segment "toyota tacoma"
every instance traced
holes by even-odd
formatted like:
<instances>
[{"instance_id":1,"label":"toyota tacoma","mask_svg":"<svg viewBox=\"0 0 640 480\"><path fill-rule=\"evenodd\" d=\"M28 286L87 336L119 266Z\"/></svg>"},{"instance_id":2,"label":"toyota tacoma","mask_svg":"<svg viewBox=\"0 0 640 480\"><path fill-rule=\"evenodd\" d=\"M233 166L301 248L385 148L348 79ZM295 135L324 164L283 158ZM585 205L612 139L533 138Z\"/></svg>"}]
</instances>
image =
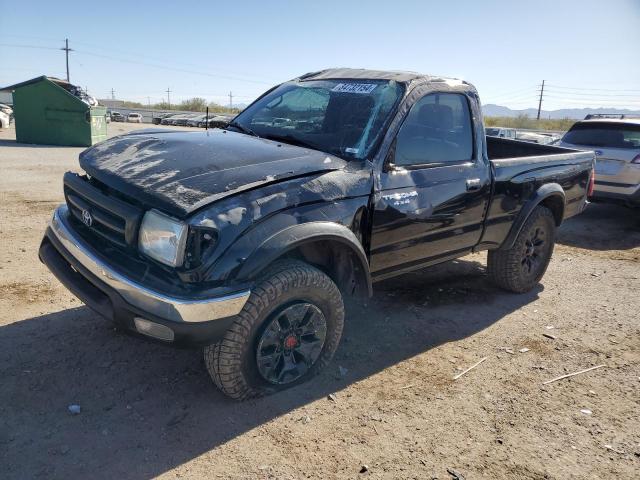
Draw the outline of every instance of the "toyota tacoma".
<instances>
[{"instance_id":1,"label":"toyota tacoma","mask_svg":"<svg viewBox=\"0 0 640 480\"><path fill-rule=\"evenodd\" d=\"M348 69L332 69L306 74L268 90L222 129L199 131L145 130L111 138L80 153L81 174L64 174L65 203L54 212L38 254L55 276L89 307L128 330L171 344L204 347L205 364L214 382L227 395L240 400L277 391L304 382L328 364L339 345L345 319L345 302L351 298L368 299L376 281L487 249L489 278L502 288L519 293L532 289L542 279L553 252L556 228L567 218L582 212L594 181L594 153L486 136L477 89L465 81L412 73Z\"/></svg>"}]
</instances>

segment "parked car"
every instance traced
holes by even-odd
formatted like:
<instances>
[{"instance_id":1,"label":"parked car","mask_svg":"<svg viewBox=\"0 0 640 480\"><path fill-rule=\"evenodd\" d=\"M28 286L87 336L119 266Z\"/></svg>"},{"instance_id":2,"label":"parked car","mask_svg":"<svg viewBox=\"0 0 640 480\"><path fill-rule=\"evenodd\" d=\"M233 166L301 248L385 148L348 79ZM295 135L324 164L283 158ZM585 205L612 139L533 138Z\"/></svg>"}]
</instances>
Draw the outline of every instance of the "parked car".
<instances>
[{"instance_id":1,"label":"parked car","mask_svg":"<svg viewBox=\"0 0 640 480\"><path fill-rule=\"evenodd\" d=\"M152 124L158 125L161 124L162 120L172 115L175 115L172 113L158 113L152 116Z\"/></svg>"},{"instance_id":2,"label":"parked car","mask_svg":"<svg viewBox=\"0 0 640 480\"><path fill-rule=\"evenodd\" d=\"M346 298L369 298L373 282L482 250L488 250L488 277L505 290L520 293L533 289L542 278L553 253L556 228L566 219L583 211L593 173L595 154L486 136L477 92L469 82L404 72L334 69L307 74L276 87L250 105L224 129L206 133L153 131L114 137L79 154L82 173L64 174L65 203L56 210L40 247L39 257L74 294L97 312L132 331L170 344L204 345L205 364L215 384L229 397L244 399L275 392L307 380L327 366L338 347L343 329ZM268 118L280 118L294 111L302 130L259 123Z\"/></svg>"},{"instance_id":3,"label":"parked car","mask_svg":"<svg viewBox=\"0 0 640 480\"><path fill-rule=\"evenodd\" d=\"M206 114L201 114L193 116L187 120L186 125L192 127L197 127L199 123L203 122L206 118Z\"/></svg>"},{"instance_id":4,"label":"parked car","mask_svg":"<svg viewBox=\"0 0 640 480\"><path fill-rule=\"evenodd\" d=\"M556 139L552 135L548 134L533 132L517 132L517 140L534 143L545 145L553 143Z\"/></svg>"},{"instance_id":5,"label":"parked car","mask_svg":"<svg viewBox=\"0 0 640 480\"><path fill-rule=\"evenodd\" d=\"M142 123L143 119L142 115L136 112L132 112L127 115L127 122L132 123Z\"/></svg>"},{"instance_id":6,"label":"parked car","mask_svg":"<svg viewBox=\"0 0 640 480\"><path fill-rule=\"evenodd\" d=\"M220 128L222 129L227 127L230 121L234 118L233 116L219 115L209 116L208 123L202 121L198 123L198 126L204 128L204 127L213 128Z\"/></svg>"},{"instance_id":7,"label":"parked car","mask_svg":"<svg viewBox=\"0 0 640 480\"><path fill-rule=\"evenodd\" d=\"M631 206L640 207L640 117L636 118L619 115L608 115L604 116L590 115L586 119L575 123L563 137L559 145L570 148L589 150L594 150L597 158L595 188L590 200L595 201L620 203Z\"/></svg>"},{"instance_id":8,"label":"parked car","mask_svg":"<svg viewBox=\"0 0 640 480\"><path fill-rule=\"evenodd\" d=\"M183 113L180 113L172 115L171 116L167 118L167 123L165 124L172 125L178 125L184 121L186 121L185 114Z\"/></svg>"},{"instance_id":9,"label":"parked car","mask_svg":"<svg viewBox=\"0 0 640 480\"><path fill-rule=\"evenodd\" d=\"M512 128L496 127L488 127L485 129L486 135L502 138L516 139L516 130Z\"/></svg>"},{"instance_id":10,"label":"parked car","mask_svg":"<svg viewBox=\"0 0 640 480\"><path fill-rule=\"evenodd\" d=\"M200 116L202 114L185 114L175 119L175 123L174 124L178 126L187 126L188 122L193 119Z\"/></svg>"},{"instance_id":11,"label":"parked car","mask_svg":"<svg viewBox=\"0 0 640 480\"><path fill-rule=\"evenodd\" d=\"M5 104L0 104L0 129L4 128L8 128L12 121L13 117L13 109L9 106Z\"/></svg>"},{"instance_id":12,"label":"parked car","mask_svg":"<svg viewBox=\"0 0 640 480\"><path fill-rule=\"evenodd\" d=\"M112 111L111 114L111 120L115 122L123 122L125 121L125 117L120 113L116 111Z\"/></svg>"},{"instance_id":13,"label":"parked car","mask_svg":"<svg viewBox=\"0 0 640 480\"><path fill-rule=\"evenodd\" d=\"M171 113L162 118L160 123L163 125L170 125L171 123L172 118L179 116L180 114Z\"/></svg>"}]
</instances>

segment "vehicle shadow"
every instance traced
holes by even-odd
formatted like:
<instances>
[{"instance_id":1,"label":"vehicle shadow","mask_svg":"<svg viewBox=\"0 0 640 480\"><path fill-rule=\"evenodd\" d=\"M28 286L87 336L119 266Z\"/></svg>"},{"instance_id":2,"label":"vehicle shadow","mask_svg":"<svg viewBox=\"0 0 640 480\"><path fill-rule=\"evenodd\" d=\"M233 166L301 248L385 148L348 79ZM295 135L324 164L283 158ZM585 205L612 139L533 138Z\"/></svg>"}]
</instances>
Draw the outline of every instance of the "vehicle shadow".
<instances>
[{"instance_id":1,"label":"vehicle shadow","mask_svg":"<svg viewBox=\"0 0 640 480\"><path fill-rule=\"evenodd\" d=\"M627 250L640 246L640 210L628 208L622 206L607 204L590 204L583 213L569 219L563 223L558 232L556 241L561 244L581 248L595 250Z\"/></svg>"},{"instance_id":2,"label":"vehicle shadow","mask_svg":"<svg viewBox=\"0 0 640 480\"><path fill-rule=\"evenodd\" d=\"M209 379L199 351L174 349L115 331L112 326L84 306L23 320L0 328L0 462L3 466L3 478L85 478L146 479L157 476L280 416L439 345L470 336L488 327L509 313L535 300L542 288L520 295L503 293L488 282L484 265L476 261L460 260L377 284L371 306L350 309L341 346L329 370L303 386L265 398L241 403L230 400L217 391ZM79 415L71 415L66 408L71 404L79 404L82 410ZM348 370L344 377L338 376L338 365Z\"/></svg>"},{"instance_id":3,"label":"vehicle shadow","mask_svg":"<svg viewBox=\"0 0 640 480\"><path fill-rule=\"evenodd\" d=\"M55 145L39 144L19 143L14 139L0 139L0 147L14 147L29 148L52 149L58 149L79 148L83 148L81 147L65 146Z\"/></svg>"}]
</instances>

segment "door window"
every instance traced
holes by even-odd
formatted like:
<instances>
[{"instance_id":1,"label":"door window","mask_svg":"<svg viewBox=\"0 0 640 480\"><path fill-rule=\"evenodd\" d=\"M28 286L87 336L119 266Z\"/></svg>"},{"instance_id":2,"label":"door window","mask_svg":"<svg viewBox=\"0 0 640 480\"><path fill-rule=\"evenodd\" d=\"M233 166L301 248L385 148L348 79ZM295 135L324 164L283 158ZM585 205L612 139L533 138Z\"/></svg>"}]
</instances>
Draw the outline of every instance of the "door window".
<instances>
[{"instance_id":1,"label":"door window","mask_svg":"<svg viewBox=\"0 0 640 480\"><path fill-rule=\"evenodd\" d=\"M425 96L413 105L398 134L396 140L394 164L401 166L429 164L449 164L472 161L473 157L473 140L471 118L468 102L464 95L452 93L434 93Z\"/></svg>"}]
</instances>

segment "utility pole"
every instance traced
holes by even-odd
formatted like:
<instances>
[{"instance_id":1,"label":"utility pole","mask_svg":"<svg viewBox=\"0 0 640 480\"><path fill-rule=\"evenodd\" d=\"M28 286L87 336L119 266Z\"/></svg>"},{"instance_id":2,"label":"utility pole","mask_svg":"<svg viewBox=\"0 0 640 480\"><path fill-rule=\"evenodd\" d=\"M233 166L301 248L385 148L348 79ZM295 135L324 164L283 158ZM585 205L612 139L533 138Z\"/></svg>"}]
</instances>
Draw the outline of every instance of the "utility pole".
<instances>
[{"instance_id":1,"label":"utility pole","mask_svg":"<svg viewBox=\"0 0 640 480\"><path fill-rule=\"evenodd\" d=\"M65 47L61 48L61 50L65 51L66 55L66 79L68 83L70 81L69 70L69 52L74 50L69 48L68 43L68 39L65 39Z\"/></svg>"},{"instance_id":2,"label":"utility pole","mask_svg":"<svg viewBox=\"0 0 640 480\"><path fill-rule=\"evenodd\" d=\"M229 108L232 109L233 107L232 99L233 97L231 90L229 93Z\"/></svg>"},{"instance_id":3,"label":"utility pole","mask_svg":"<svg viewBox=\"0 0 640 480\"><path fill-rule=\"evenodd\" d=\"M170 101L170 88L168 87L166 91L167 95L167 98L168 108L169 110L171 106Z\"/></svg>"},{"instance_id":4,"label":"utility pole","mask_svg":"<svg viewBox=\"0 0 640 480\"><path fill-rule=\"evenodd\" d=\"M537 115L537 120L540 120L541 108L543 97L545 82L545 80L543 80L542 83L540 93L538 110Z\"/></svg>"},{"instance_id":5,"label":"utility pole","mask_svg":"<svg viewBox=\"0 0 640 480\"><path fill-rule=\"evenodd\" d=\"M151 106L150 102L150 98L148 95L147 97L149 109Z\"/></svg>"},{"instance_id":6,"label":"utility pole","mask_svg":"<svg viewBox=\"0 0 640 480\"><path fill-rule=\"evenodd\" d=\"M111 90L111 99L114 100L115 100L115 93L113 87Z\"/></svg>"}]
</instances>

